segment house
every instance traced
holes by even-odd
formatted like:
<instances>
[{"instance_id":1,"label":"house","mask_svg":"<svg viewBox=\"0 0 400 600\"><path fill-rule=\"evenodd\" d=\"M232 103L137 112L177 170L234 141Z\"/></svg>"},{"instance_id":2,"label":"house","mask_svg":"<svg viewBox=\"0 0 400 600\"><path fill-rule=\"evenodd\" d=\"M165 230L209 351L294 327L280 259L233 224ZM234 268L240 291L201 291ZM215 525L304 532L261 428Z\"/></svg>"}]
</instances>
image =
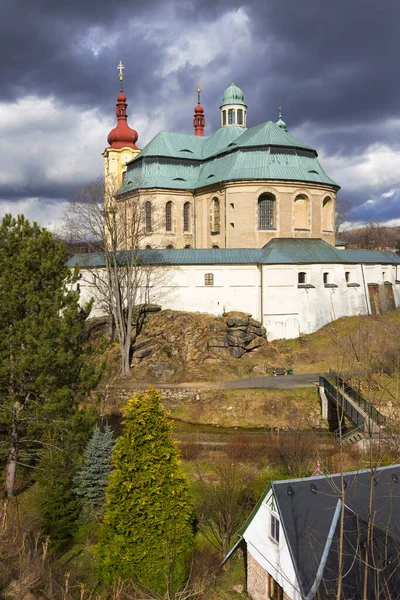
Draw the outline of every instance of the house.
<instances>
[{"instance_id":1,"label":"house","mask_svg":"<svg viewBox=\"0 0 400 600\"><path fill-rule=\"evenodd\" d=\"M241 530L238 544L245 544L246 552L247 590L252 600L288 600L337 599L338 586L341 585L340 597L344 600L394 600L400 598L400 464L387 467L332 475L271 482Z\"/></svg>"}]
</instances>

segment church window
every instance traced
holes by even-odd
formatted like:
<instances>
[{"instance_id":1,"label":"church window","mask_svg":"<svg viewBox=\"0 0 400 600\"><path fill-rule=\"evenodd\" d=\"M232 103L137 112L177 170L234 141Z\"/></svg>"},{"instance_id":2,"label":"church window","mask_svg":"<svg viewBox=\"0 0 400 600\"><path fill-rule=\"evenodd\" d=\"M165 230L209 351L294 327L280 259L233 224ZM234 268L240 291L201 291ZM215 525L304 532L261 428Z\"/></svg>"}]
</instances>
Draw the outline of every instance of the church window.
<instances>
[{"instance_id":1,"label":"church window","mask_svg":"<svg viewBox=\"0 0 400 600\"><path fill-rule=\"evenodd\" d=\"M258 202L258 230L271 230L275 228L275 205L276 203L274 194L269 193L264 193L259 197Z\"/></svg>"},{"instance_id":2,"label":"church window","mask_svg":"<svg viewBox=\"0 0 400 600\"><path fill-rule=\"evenodd\" d=\"M219 249L219 246L217 244L213 244L212 247L212 249Z\"/></svg>"},{"instance_id":3,"label":"church window","mask_svg":"<svg viewBox=\"0 0 400 600\"><path fill-rule=\"evenodd\" d=\"M238 125L242 125L243 123L243 111L242 109L238 109L237 112L237 123Z\"/></svg>"},{"instance_id":4,"label":"church window","mask_svg":"<svg viewBox=\"0 0 400 600\"><path fill-rule=\"evenodd\" d=\"M309 202L308 198L304 195L300 195L295 198L294 205L294 229L309 229Z\"/></svg>"},{"instance_id":5,"label":"church window","mask_svg":"<svg viewBox=\"0 0 400 600\"><path fill-rule=\"evenodd\" d=\"M228 124L235 124L235 110L233 109L229 109L228 112Z\"/></svg>"},{"instance_id":6,"label":"church window","mask_svg":"<svg viewBox=\"0 0 400 600\"><path fill-rule=\"evenodd\" d=\"M211 220L212 218L211 227L211 233L215 235L220 233L220 202L218 198L213 198L212 203L212 213Z\"/></svg>"},{"instance_id":7,"label":"church window","mask_svg":"<svg viewBox=\"0 0 400 600\"><path fill-rule=\"evenodd\" d=\"M151 250L152 249L151 245L146 245L145 249L147 250Z\"/></svg>"},{"instance_id":8,"label":"church window","mask_svg":"<svg viewBox=\"0 0 400 600\"><path fill-rule=\"evenodd\" d=\"M190 244L186 245L185 244L184 249L191 249L192 248Z\"/></svg>"},{"instance_id":9,"label":"church window","mask_svg":"<svg viewBox=\"0 0 400 600\"><path fill-rule=\"evenodd\" d=\"M172 231L172 210L173 206L172 205L172 201L168 201L166 204L165 213L165 225L166 231Z\"/></svg>"},{"instance_id":10,"label":"church window","mask_svg":"<svg viewBox=\"0 0 400 600\"><path fill-rule=\"evenodd\" d=\"M226 124L226 110L223 110L222 113L222 123L224 127Z\"/></svg>"},{"instance_id":11,"label":"church window","mask_svg":"<svg viewBox=\"0 0 400 600\"><path fill-rule=\"evenodd\" d=\"M350 278L351 280L350 274L351 273L347 271L346 273L345 271L345 279L346 283L350 283Z\"/></svg>"},{"instance_id":12,"label":"church window","mask_svg":"<svg viewBox=\"0 0 400 600\"><path fill-rule=\"evenodd\" d=\"M147 232L151 232L152 230L152 208L151 203L150 201L146 201L145 206L145 231Z\"/></svg>"},{"instance_id":13,"label":"church window","mask_svg":"<svg viewBox=\"0 0 400 600\"><path fill-rule=\"evenodd\" d=\"M326 197L323 201L322 210L322 227L324 231L333 231L333 202L330 197Z\"/></svg>"},{"instance_id":14,"label":"church window","mask_svg":"<svg viewBox=\"0 0 400 600\"><path fill-rule=\"evenodd\" d=\"M307 277L305 272L299 272L298 275L298 284L306 284L307 282Z\"/></svg>"},{"instance_id":15,"label":"church window","mask_svg":"<svg viewBox=\"0 0 400 600\"><path fill-rule=\"evenodd\" d=\"M173 249L174 248L173 245L169 244L171 245L167 245L166 249Z\"/></svg>"},{"instance_id":16,"label":"church window","mask_svg":"<svg viewBox=\"0 0 400 600\"><path fill-rule=\"evenodd\" d=\"M329 272L324 272L323 275L323 281L324 285L330 284L329 283Z\"/></svg>"},{"instance_id":17,"label":"church window","mask_svg":"<svg viewBox=\"0 0 400 600\"><path fill-rule=\"evenodd\" d=\"M206 273L204 277L204 284L207 286L213 286L214 284L214 274L210 273Z\"/></svg>"},{"instance_id":18,"label":"church window","mask_svg":"<svg viewBox=\"0 0 400 600\"><path fill-rule=\"evenodd\" d=\"M191 209L190 202L186 202L184 205L183 210L183 230L186 232L190 231L190 211Z\"/></svg>"}]
</instances>

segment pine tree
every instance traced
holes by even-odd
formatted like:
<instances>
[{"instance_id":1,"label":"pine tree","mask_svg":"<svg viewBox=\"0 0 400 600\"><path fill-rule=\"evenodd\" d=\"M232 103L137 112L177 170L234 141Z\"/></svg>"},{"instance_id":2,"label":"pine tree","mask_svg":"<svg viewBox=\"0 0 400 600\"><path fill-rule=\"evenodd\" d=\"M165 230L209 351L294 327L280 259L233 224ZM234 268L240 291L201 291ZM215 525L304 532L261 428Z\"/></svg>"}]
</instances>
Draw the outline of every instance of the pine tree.
<instances>
[{"instance_id":1,"label":"pine tree","mask_svg":"<svg viewBox=\"0 0 400 600\"><path fill-rule=\"evenodd\" d=\"M186 479L180 470L176 445L171 436L171 426L161 407L159 394L151 387L147 393L135 395L124 408L123 433L115 445L112 460L114 470L110 476L110 483L106 491L106 504L104 517L103 534L97 549L98 571L104 582L111 583L116 576L133 579L138 583L158 593L167 594L169 598L174 597L174 592L184 582L187 575L188 560L193 546L193 507Z\"/></svg>"},{"instance_id":2,"label":"pine tree","mask_svg":"<svg viewBox=\"0 0 400 600\"><path fill-rule=\"evenodd\" d=\"M64 246L56 242L50 233L36 224L31 225L22 215L15 219L10 215L6 215L0 225L0 412L2 449L7 448L7 456L3 453L2 462L7 464L5 485L8 496L13 496L17 465L35 466L40 457L44 435L58 429L60 437L71 431L68 421L75 412L82 395L94 381L90 369L86 365L83 351L84 333L84 322L88 313L79 307L79 292L76 288L78 273L73 273L66 265L66 255Z\"/></svg>"},{"instance_id":3,"label":"pine tree","mask_svg":"<svg viewBox=\"0 0 400 600\"><path fill-rule=\"evenodd\" d=\"M50 536L51 540L58 542L73 536L81 507L79 502L73 492L73 461L71 456L62 448L57 447L56 443L50 443L42 455L37 473L37 480L39 488L38 499L42 527L45 534Z\"/></svg>"},{"instance_id":4,"label":"pine tree","mask_svg":"<svg viewBox=\"0 0 400 600\"><path fill-rule=\"evenodd\" d=\"M108 484L108 479L112 469L111 462L111 456L115 441L113 435L113 431L108 425L102 430L96 426L90 439L86 447L84 455L84 463L82 467L75 478L75 493L82 498L84 503L88 505L95 514L100 514L103 508L105 496L105 490Z\"/></svg>"}]
</instances>

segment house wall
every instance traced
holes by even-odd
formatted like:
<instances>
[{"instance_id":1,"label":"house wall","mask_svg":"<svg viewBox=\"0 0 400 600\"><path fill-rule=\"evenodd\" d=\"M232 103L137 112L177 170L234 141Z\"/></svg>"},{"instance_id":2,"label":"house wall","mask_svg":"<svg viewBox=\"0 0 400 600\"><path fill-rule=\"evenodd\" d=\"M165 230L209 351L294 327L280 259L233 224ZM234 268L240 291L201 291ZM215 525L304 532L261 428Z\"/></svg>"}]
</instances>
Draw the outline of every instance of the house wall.
<instances>
[{"instance_id":1,"label":"house wall","mask_svg":"<svg viewBox=\"0 0 400 600\"><path fill-rule=\"evenodd\" d=\"M270 574L283 589L285 600L302 600L289 550L284 535L282 525L280 529L280 536L279 545L270 538L270 520L271 514L280 517L275 509L275 503L271 502L273 497L272 490L270 490L243 535L247 545L248 568L247 573L247 590L250 597L254 600L266 600L268 596L268 574Z\"/></svg>"}]
</instances>

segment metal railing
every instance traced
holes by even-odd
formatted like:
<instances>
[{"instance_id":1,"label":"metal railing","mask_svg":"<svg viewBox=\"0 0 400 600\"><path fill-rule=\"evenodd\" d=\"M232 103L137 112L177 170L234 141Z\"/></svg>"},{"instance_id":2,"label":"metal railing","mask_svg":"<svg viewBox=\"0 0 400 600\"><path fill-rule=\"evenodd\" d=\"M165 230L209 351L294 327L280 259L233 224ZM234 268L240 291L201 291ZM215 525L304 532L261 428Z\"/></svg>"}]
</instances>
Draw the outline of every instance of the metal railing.
<instances>
[{"instance_id":1,"label":"metal railing","mask_svg":"<svg viewBox=\"0 0 400 600\"><path fill-rule=\"evenodd\" d=\"M319 379L319 384L324 387L325 393L329 401L335 405L338 405L348 419L357 427L364 428L365 426L365 417L361 412L357 410L356 406L348 400L338 387L335 386L322 375Z\"/></svg>"},{"instance_id":2,"label":"metal railing","mask_svg":"<svg viewBox=\"0 0 400 600\"><path fill-rule=\"evenodd\" d=\"M384 426L386 423L386 417L381 413L367 400L347 382L338 374L334 371L330 370L330 376L336 379L338 385L343 389L344 393L348 395L355 403L359 405L362 410L368 415L370 419L380 426Z\"/></svg>"}]
</instances>

